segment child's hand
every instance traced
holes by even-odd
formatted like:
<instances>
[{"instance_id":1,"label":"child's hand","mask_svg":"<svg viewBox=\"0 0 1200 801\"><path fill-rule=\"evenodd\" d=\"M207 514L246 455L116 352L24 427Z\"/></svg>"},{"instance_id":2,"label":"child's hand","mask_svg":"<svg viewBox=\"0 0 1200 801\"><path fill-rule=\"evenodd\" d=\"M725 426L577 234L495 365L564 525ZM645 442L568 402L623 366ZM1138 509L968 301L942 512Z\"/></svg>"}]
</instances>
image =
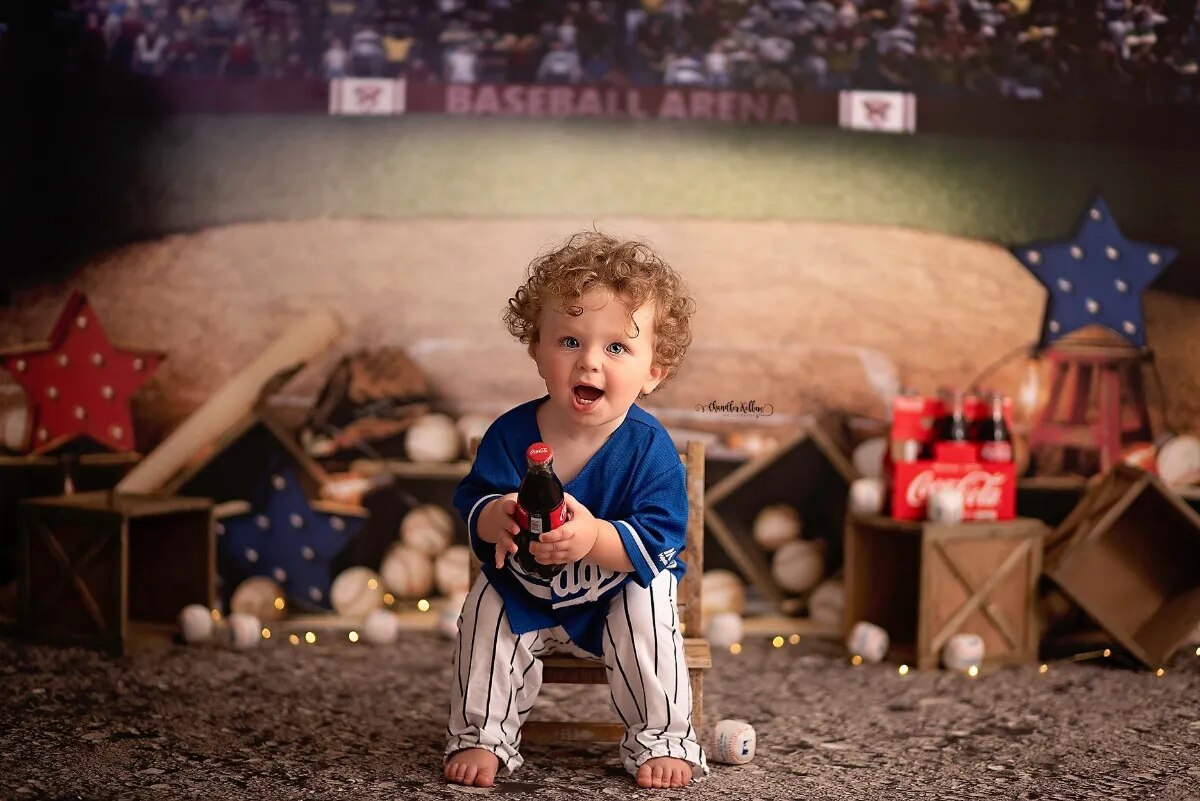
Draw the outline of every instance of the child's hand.
<instances>
[{"instance_id":1,"label":"child's hand","mask_svg":"<svg viewBox=\"0 0 1200 801\"><path fill-rule=\"evenodd\" d=\"M530 552L539 564L564 564L577 561L590 553L599 535L599 527L597 519L569 493L564 493L569 519L564 525L540 535L539 540L530 544Z\"/></svg>"},{"instance_id":2,"label":"child's hand","mask_svg":"<svg viewBox=\"0 0 1200 801\"><path fill-rule=\"evenodd\" d=\"M489 503L480 516L477 526L477 533L483 541L495 543L495 565L497 569L503 569L507 555L516 553L518 549L514 538L520 531L520 527L513 516L517 505L517 493L509 493Z\"/></svg>"}]
</instances>

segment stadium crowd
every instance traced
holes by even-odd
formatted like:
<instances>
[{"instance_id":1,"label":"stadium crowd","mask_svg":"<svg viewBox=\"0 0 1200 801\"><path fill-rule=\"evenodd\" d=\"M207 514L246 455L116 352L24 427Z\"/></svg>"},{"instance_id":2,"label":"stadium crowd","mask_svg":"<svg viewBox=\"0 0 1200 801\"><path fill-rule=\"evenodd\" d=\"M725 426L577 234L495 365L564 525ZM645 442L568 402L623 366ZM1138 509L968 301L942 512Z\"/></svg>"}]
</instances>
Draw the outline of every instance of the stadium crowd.
<instances>
[{"instance_id":1,"label":"stadium crowd","mask_svg":"<svg viewBox=\"0 0 1200 801\"><path fill-rule=\"evenodd\" d=\"M145 75L249 75L275 77L403 76L417 82L659 85L776 90L890 89L932 94L1111 101L1194 102L1200 99L1196 0L73 0L65 22L77 32L76 58L82 67L102 61Z\"/></svg>"}]
</instances>

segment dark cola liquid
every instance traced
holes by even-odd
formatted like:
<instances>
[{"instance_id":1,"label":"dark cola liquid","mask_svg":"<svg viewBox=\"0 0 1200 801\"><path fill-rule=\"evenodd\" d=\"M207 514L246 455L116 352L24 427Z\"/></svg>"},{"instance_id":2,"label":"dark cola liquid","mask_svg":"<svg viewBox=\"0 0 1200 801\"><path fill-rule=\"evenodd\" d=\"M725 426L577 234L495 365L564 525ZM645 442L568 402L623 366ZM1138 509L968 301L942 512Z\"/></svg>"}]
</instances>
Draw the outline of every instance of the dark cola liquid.
<instances>
[{"instance_id":1,"label":"dark cola liquid","mask_svg":"<svg viewBox=\"0 0 1200 801\"><path fill-rule=\"evenodd\" d=\"M529 549L530 543L538 541L541 534L559 527L565 522L565 505L563 488L552 467L552 453L547 445L536 443L527 453L527 472L518 491L517 508L515 516L521 528L516 538L517 552L513 557L525 573L547 579L558 573L566 565L538 563Z\"/></svg>"}]
</instances>

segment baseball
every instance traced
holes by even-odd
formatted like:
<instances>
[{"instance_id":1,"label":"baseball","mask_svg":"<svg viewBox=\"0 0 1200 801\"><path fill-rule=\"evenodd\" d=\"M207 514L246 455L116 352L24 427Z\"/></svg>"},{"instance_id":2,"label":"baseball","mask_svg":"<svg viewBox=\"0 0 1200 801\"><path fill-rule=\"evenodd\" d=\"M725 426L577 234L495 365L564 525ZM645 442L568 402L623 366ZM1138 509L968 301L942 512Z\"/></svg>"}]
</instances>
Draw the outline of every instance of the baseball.
<instances>
[{"instance_id":1,"label":"baseball","mask_svg":"<svg viewBox=\"0 0 1200 801\"><path fill-rule=\"evenodd\" d=\"M467 593L457 593L447 598L439 610L437 626L440 634L449 639L456 639L458 631L458 620L461 614L463 605L467 597Z\"/></svg>"},{"instance_id":2,"label":"baseball","mask_svg":"<svg viewBox=\"0 0 1200 801\"><path fill-rule=\"evenodd\" d=\"M401 598L419 598L429 594L433 586L433 563L427 554L397 542L388 551L381 562L380 571L385 584L390 591Z\"/></svg>"},{"instance_id":3,"label":"baseball","mask_svg":"<svg viewBox=\"0 0 1200 801\"><path fill-rule=\"evenodd\" d=\"M947 668L955 670L966 670L973 666L977 667L981 665L984 657L984 643L982 638L975 634L956 634L949 639L942 650L942 663Z\"/></svg>"},{"instance_id":4,"label":"baseball","mask_svg":"<svg viewBox=\"0 0 1200 801\"><path fill-rule=\"evenodd\" d=\"M850 486L849 497L850 510L855 514L864 516L882 513L884 506L886 488L883 479L876 477L854 479Z\"/></svg>"},{"instance_id":5,"label":"baseball","mask_svg":"<svg viewBox=\"0 0 1200 801\"><path fill-rule=\"evenodd\" d=\"M434 565L434 581L439 593L444 596L449 596L459 593L467 593L470 588L470 565L471 553L468 547L459 545L450 547L437 558Z\"/></svg>"},{"instance_id":6,"label":"baseball","mask_svg":"<svg viewBox=\"0 0 1200 801\"><path fill-rule=\"evenodd\" d=\"M492 420L482 415L472 414L467 414L462 416L457 420L456 425L461 438L463 452L470 454L471 444L475 441L481 440L491 424Z\"/></svg>"},{"instance_id":7,"label":"baseball","mask_svg":"<svg viewBox=\"0 0 1200 801\"><path fill-rule=\"evenodd\" d=\"M435 463L452 461L457 458L460 452L459 432L453 420L445 414L432 413L421 417L408 429L405 439L405 451L409 459L415 462Z\"/></svg>"},{"instance_id":8,"label":"baseball","mask_svg":"<svg viewBox=\"0 0 1200 801\"><path fill-rule=\"evenodd\" d=\"M876 479L882 478L884 455L889 446L888 437L875 437L864 441L854 448L852 455L852 463L859 475L865 478Z\"/></svg>"},{"instance_id":9,"label":"baseball","mask_svg":"<svg viewBox=\"0 0 1200 801\"><path fill-rule=\"evenodd\" d=\"M369 643L382 645L394 643L397 639L399 631L399 617L389 610L380 608L372 611L368 614L362 628L363 640Z\"/></svg>"},{"instance_id":10,"label":"baseball","mask_svg":"<svg viewBox=\"0 0 1200 801\"><path fill-rule=\"evenodd\" d=\"M754 519L753 534L755 541L765 550L773 552L779 549L784 544L797 539L801 536L802 522L798 511L792 506L785 504L775 504L763 508Z\"/></svg>"},{"instance_id":11,"label":"baseball","mask_svg":"<svg viewBox=\"0 0 1200 801\"><path fill-rule=\"evenodd\" d=\"M859 621L853 627L846 641L846 647L853 654L861 656L864 661L871 663L878 663L884 658L889 646L889 637L886 631L877 625L863 621Z\"/></svg>"},{"instance_id":12,"label":"baseball","mask_svg":"<svg viewBox=\"0 0 1200 801\"><path fill-rule=\"evenodd\" d=\"M442 507L432 504L423 504L414 508L405 515L400 526L400 538L404 544L426 554L431 557L435 557L447 548L453 539L454 529L454 521L450 514Z\"/></svg>"},{"instance_id":13,"label":"baseball","mask_svg":"<svg viewBox=\"0 0 1200 801\"><path fill-rule=\"evenodd\" d=\"M714 728L708 753L709 758L714 761L727 764L745 764L754 758L756 747L756 734L754 728L746 721L725 719L718 722Z\"/></svg>"},{"instance_id":14,"label":"baseball","mask_svg":"<svg viewBox=\"0 0 1200 801\"><path fill-rule=\"evenodd\" d=\"M824 627L840 631L843 623L844 598L845 594L842 581L838 579L829 579L818 585L809 597L807 603L809 616L812 621Z\"/></svg>"},{"instance_id":15,"label":"baseball","mask_svg":"<svg viewBox=\"0 0 1200 801\"><path fill-rule=\"evenodd\" d=\"M214 629L214 622L210 608L200 604L189 604L182 609L178 616L178 623L184 640L189 643L199 642L207 640L211 637Z\"/></svg>"},{"instance_id":16,"label":"baseball","mask_svg":"<svg viewBox=\"0 0 1200 801\"><path fill-rule=\"evenodd\" d=\"M736 643L741 642L743 635L743 623L742 618L739 614L732 612L720 612L712 616L706 629L706 635L712 645L718 648L726 649Z\"/></svg>"},{"instance_id":17,"label":"baseball","mask_svg":"<svg viewBox=\"0 0 1200 801\"><path fill-rule=\"evenodd\" d=\"M376 572L366 567L358 566L345 569L334 579L330 591L330 601L333 608L338 614L354 617L364 617L372 611L382 606L384 591L383 583Z\"/></svg>"},{"instance_id":18,"label":"baseball","mask_svg":"<svg viewBox=\"0 0 1200 801\"><path fill-rule=\"evenodd\" d=\"M1168 486L1184 486L1200 481L1200 439L1188 433L1170 438L1159 447L1157 458L1157 473Z\"/></svg>"},{"instance_id":19,"label":"baseball","mask_svg":"<svg viewBox=\"0 0 1200 801\"><path fill-rule=\"evenodd\" d=\"M808 540L796 540L783 545L774 555L771 566L772 574L779 586L786 591L798 594L810 590L820 582L824 575L824 565L823 550L819 543Z\"/></svg>"},{"instance_id":20,"label":"baseball","mask_svg":"<svg viewBox=\"0 0 1200 801\"><path fill-rule=\"evenodd\" d=\"M29 416L25 406L14 406L0 410L0 444L11 451L20 453L24 451L28 443L29 427Z\"/></svg>"},{"instance_id":21,"label":"baseball","mask_svg":"<svg viewBox=\"0 0 1200 801\"><path fill-rule=\"evenodd\" d=\"M245 650L256 647L261 642L262 623L252 615L244 613L232 613L226 619L226 626L225 633L228 644L236 650Z\"/></svg>"},{"instance_id":22,"label":"baseball","mask_svg":"<svg viewBox=\"0 0 1200 801\"><path fill-rule=\"evenodd\" d=\"M706 571L702 574L702 617L707 618L722 612L733 612L740 615L745 609L745 588L739 576L729 570L715 569Z\"/></svg>"},{"instance_id":23,"label":"baseball","mask_svg":"<svg viewBox=\"0 0 1200 801\"><path fill-rule=\"evenodd\" d=\"M275 580L265 576L253 576L241 582L234 591L230 601L230 610L251 615L266 623L284 618L286 608L284 590Z\"/></svg>"}]
</instances>

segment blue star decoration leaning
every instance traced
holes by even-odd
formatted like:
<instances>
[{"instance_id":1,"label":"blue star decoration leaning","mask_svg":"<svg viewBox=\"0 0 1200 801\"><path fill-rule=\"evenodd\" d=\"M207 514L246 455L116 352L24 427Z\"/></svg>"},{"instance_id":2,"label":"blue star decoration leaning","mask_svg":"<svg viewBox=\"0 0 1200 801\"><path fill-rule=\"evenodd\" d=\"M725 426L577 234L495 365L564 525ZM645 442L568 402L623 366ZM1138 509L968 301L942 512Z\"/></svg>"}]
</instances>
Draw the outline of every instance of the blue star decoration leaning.
<instances>
[{"instance_id":1,"label":"blue star decoration leaning","mask_svg":"<svg viewBox=\"0 0 1200 801\"><path fill-rule=\"evenodd\" d=\"M266 487L258 493L250 512L220 518L217 523L219 549L243 576L265 575L277 581L297 606L322 609L330 609L331 566L335 558L363 528L368 515L363 508L322 501L310 501L306 496L292 467L277 459L272 465Z\"/></svg>"},{"instance_id":2,"label":"blue star decoration leaning","mask_svg":"<svg viewBox=\"0 0 1200 801\"><path fill-rule=\"evenodd\" d=\"M1024 245L1012 249L1013 254L1048 289L1049 295L1038 344L1039 350L1088 325L1099 325L1114 331L1138 349L1146 346L1142 300L1142 293L1177 256L1177 251L1163 246L1129 240L1122 235L1103 199L1096 197L1082 218L1073 239Z\"/></svg>"}]
</instances>

